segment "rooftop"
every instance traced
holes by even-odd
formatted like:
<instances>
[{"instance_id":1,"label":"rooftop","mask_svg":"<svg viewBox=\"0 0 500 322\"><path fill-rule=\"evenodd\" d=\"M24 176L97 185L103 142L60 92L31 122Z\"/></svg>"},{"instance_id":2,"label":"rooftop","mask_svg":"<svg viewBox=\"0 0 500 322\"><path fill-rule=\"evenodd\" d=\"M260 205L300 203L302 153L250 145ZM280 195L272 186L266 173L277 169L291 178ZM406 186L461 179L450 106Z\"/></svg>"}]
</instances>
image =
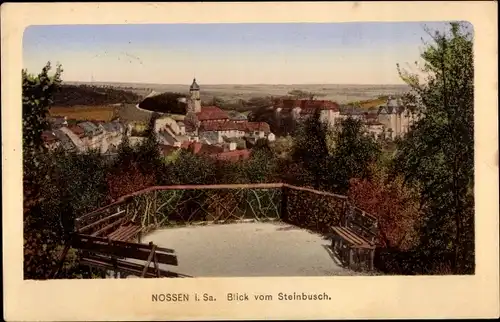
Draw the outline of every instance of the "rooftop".
<instances>
[{"instance_id":1,"label":"rooftop","mask_svg":"<svg viewBox=\"0 0 500 322\"><path fill-rule=\"evenodd\" d=\"M200 131L229 131L234 130L246 132L261 131L266 133L270 133L270 128L268 123L262 122L251 122L243 121L245 122L225 121L227 122L213 123L208 123L200 125Z\"/></svg>"},{"instance_id":2,"label":"rooftop","mask_svg":"<svg viewBox=\"0 0 500 322\"><path fill-rule=\"evenodd\" d=\"M81 137L85 135L85 132L83 128L77 125L71 125L73 126L68 126L68 129L78 136Z\"/></svg>"},{"instance_id":3,"label":"rooftop","mask_svg":"<svg viewBox=\"0 0 500 322\"><path fill-rule=\"evenodd\" d=\"M86 122L82 122L78 124L85 132L87 134L93 134L98 132L99 130L98 126L91 122L87 121Z\"/></svg>"},{"instance_id":4,"label":"rooftop","mask_svg":"<svg viewBox=\"0 0 500 322\"><path fill-rule=\"evenodd\" d=\"M220 120L224 120L229 119L229 116L227 112L215 106L204 106L201 108L201 112L196 113L196 118L197 116L198 121L203 122L201 121Z\"/></svg>"},{"instance_id":5,"label":"rooftop","mask_svg":"<svg viewBox=\"0 0 500 322\"><path fill-rule=\"evenodd\" d=\"M190 90L199 90L200 88L198 84L197 85L196 80L194 77L193 82L190 87Z\"/></svg>"},{"instance_id":6,"label":"rooftop","mask_svg":"<svg viewBox=\"0 0 500 322\"><path fill-rule=\"evenodd\" d=\"M57 141L57 137L51 132L53 131L43 131L41 136L43 141L47 143L52 143L56 141Z\"/></svg>"},{"instance_id":7,"label":"rooftop","mask_svg":"<svg viewBox=\"0 0 500 322\"><path fill-rule=\"evenodd\" d=\"M119 132L122 130L122 126L120 123L116 122L111 122L103 124L104 129L108 132Z\"/></svg>"}]
</instances>

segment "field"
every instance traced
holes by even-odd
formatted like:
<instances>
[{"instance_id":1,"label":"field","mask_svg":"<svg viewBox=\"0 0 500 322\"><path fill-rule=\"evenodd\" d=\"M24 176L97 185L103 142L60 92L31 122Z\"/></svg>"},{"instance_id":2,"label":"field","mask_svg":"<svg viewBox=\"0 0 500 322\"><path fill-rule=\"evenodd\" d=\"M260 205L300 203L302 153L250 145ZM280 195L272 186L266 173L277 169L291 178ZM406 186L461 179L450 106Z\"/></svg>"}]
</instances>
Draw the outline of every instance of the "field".
<instances>
[{"instance_id":1,"label":"field","mask_svg":"<svg viewBox=\"0 0 500 322\"><path fill-rule=\"evenodd\" d=\"M117 107L107 106L75 106L67 107L55 106L49 109L50 116L55 117L62 117L66 116L68 119L81 120L90 120L103 121L107 122L112 120L117 114L116 111Z\"/></svg>"},{"instance_id":2,"label":"field","mask_svg":"<svg viewBox=\"0 0 500 322\"><path fill-rule=\"evenodd\" d=\"M239 100L248 100L253 97L276 96L286 95L293 90L300 90L318 94L318 99L332 100L342 104L344 104L355 101L364 101L378 98L380 96L398 94L403 92L409 88L405 85L363 85L317 84L306 84L286 85L274 84L270 85L264 84L238 85L211 85L203 84L203 80L198 80L201 90L201 99L205 101L211 100L215 96L225 101L230 101L235 102ZM144 97L152 91L159 93L166 92L177 92L187 94L192 80L187 79L186 84L155 84L115 83L111 82L107 83L94 83L94 85L101 86L111 86L132 91L142 97Z\"/></svg>"}]
</instances>

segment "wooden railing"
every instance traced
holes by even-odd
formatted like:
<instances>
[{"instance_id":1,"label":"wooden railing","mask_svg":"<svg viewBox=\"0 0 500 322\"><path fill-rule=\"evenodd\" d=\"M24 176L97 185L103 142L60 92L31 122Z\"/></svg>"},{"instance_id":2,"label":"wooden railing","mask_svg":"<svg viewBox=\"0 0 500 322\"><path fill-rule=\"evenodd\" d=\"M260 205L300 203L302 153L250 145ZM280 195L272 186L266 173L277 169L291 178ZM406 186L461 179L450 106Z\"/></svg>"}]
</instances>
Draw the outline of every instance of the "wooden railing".
<instances>
[{"instance_id":1,"label":"wooden railing","mask_svg":"<svg viewBox=\"0 0 500 322\"><path fill-rule=\"evenodd\" d=\"M111 204L79 217L75 221L75 233L86 238L103 238L109 240L114 238L110 234L124 223L131 224L143 234L157 228L189 225L199 223L227 223L245 220L266 221L274 220L288 223L332 238L332 247L341 260L347 261L349 266L356 261L358 268L364 265L360 262L368 262L367 267L373 268L373 252L378 234L377 218L350 204L346 196L280 183L260 184L194 185L159 186L150 187L120 198ZM349 242L340 232L346 231L357 240L367 241L367 247L362 247L353 242ZM344 253L344 244L357 249L355 253Z\"/></svg>"},{"instance_id":2,"label":"wooden railing","mask_svg":"<svg viewBox=\"0 0 500 322\"><path fill-rule=\"evenodd\" d=\"M339 225L347 207L347 197L326 192L279 183L260 184L197 185L156 186L145 189L120 198L113 203L77 218L75 222L75 232L83 234L93 234L110 226L120 218L124 220L134 221L147 231L161 227L189 225L196 223L227 223L250 219L257 221L279 220L320 233L327 233L330 225Z\"/></svg>"}]
</instances>

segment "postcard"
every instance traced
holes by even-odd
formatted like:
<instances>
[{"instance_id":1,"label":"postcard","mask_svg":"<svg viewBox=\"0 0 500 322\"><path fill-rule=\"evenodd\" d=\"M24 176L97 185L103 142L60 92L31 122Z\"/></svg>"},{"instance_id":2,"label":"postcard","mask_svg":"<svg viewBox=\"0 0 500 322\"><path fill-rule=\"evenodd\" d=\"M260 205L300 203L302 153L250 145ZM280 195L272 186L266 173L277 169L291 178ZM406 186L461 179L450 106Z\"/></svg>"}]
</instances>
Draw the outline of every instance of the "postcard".
<instances>
[{"instance_id":1,"label":"postcard","mask_svg":"<svg viewBox=\"0 0 500 322\"><path fill-rule=\"evenodd\" d=\"M5 319L9 321L122 320L287 319L499 317L498 234L497 40L495 2L357 2L353 3L149 3L3 4L2 9L2 116Z\"/></svg>"}]
</instances>

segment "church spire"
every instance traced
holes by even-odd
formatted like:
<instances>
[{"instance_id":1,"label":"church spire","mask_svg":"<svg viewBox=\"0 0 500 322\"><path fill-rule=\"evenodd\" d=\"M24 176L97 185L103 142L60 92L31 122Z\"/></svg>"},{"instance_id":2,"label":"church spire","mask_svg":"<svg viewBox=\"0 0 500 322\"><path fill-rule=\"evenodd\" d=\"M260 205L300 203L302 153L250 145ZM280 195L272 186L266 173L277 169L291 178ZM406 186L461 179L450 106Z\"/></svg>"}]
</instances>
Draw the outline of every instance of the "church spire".
<instances>
[{"instance_id":1,"label":"church spire","mask_svg":"<svg viewBox=\"0 0 500 322\"><path fill-rule=\"evenodd\" d=\"M193 82L190 87L190 90L199 90L200 88L198 84L196 82L196 78L193 78Z\"/></svg>"}]
</instances>

